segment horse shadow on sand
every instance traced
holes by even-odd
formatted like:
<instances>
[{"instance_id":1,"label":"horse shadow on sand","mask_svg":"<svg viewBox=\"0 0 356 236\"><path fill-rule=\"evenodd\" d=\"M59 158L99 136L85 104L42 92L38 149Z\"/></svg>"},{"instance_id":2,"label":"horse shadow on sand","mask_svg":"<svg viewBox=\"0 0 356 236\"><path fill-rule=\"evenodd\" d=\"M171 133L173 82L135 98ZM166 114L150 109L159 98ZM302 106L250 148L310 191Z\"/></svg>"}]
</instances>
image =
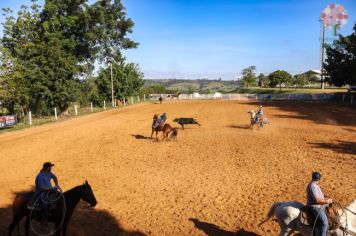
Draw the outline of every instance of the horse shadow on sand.
<instances>
[{"instance_id":1,"label":"horse shadow on sand","mask_svg":"<svg viewBox=\"0 0 356 236\"><path fill-rule=\"evenodd\" d=\"M235 125L228 125L227 127L231 128L242 129L250 129L250 125L248 124L239 124Z\"/></svg>"},{"instance_id":2,"label":"horse shadow on sand","mask_svg":"<svg viewBox=\"0 0 356 236\"><path fill-rule=\"evenodd\" d=\"M131 136L139 140L150 140L153 138L139 134L135 134L131 135Z\"/></svg>"},{"instance_id":3,"label":"horse shadow on sand","mask_svg":"<svg viewBox=\"0 0 356 236\"><path fill-rule=\"evenodd\" d=\"M117 219L107 211L90 207L88 207L86 203L80 202L75 209L72 217L69 222L68 227L67 234L65 235L72 236L84 236L82 235L99 236L145 236L145 234L139 231L133 231L127 230L122 227ZM0 235L3 236L8 234L8 227L12 219L12 206L5 207L0 207ZM12 236L24 235L24 229L25 217L20 222L19 226L14 229ZM30 231L30 236L35 236L35 234Z\"/></svg>"},{"instance_id":4,"label":"horse shadow on sand","mask_svg":"<svg viewBox=\"0 0 356 236\"><path fill-rule=\"evenodd\" d=\"M201 220L190 218L189 220L193 222L195 227L196 228L203 231L207 236L259 236L259 235L253 232L250 232L243 229L239 229L239 230L235 232L227 231L223 229L216 225L210 223L199 221Z\"/></svg>"}]
</instances>

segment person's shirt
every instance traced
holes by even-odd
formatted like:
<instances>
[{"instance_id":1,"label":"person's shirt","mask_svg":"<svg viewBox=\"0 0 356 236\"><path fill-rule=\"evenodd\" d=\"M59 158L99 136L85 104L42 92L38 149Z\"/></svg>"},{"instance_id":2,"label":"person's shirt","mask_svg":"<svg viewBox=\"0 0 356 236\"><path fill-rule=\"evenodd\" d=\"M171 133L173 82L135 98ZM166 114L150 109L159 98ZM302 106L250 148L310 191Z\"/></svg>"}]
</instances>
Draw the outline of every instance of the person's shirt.
<instances>
[{"instance_id":1,"label":"person's shirt","mask_svg":"<svg viewBox=\"0 0 356 236\"><path fill-rule=\"evenodd\" d=\"M165 114L162 114L160 118L163 122L165 122L167 118Z\"/></svg>"},{"instance_id":2,"label":"person's shirt","mask_svg":"<svg viewBox=\"0 0 356 236\"><path fill-rule=\"evenodd\" d=\"M263 109L261 108L260 110L259 108L258 115L263 115Z\"/></svg>"},{"instance_id":3,"label":"person's shirt","mask_svg":"<svg viewBox=\"0 0 356 236\"><path fill-rule=\"evenodd\" d=\"M317 207L323 207L323 205L317 204L316 199L323 199L325 198L323 193L319 185L314 181L313 181L309 183L307 187L307 205L311 205Z\"/></svg>"},{"instance_id":4,"label":"person's shirt","mask_svg":"<svg viewBox=\"0 0 356 236\"><path fill-rule=\"evenodd\" d=\"M54 176L51 172L47 173L40 171L40 172L37 176L35 181L36 187L36 193L40 193L43 192L43 188L52 188L51 179L55 177Z\"/></svg>"}]
</instances>

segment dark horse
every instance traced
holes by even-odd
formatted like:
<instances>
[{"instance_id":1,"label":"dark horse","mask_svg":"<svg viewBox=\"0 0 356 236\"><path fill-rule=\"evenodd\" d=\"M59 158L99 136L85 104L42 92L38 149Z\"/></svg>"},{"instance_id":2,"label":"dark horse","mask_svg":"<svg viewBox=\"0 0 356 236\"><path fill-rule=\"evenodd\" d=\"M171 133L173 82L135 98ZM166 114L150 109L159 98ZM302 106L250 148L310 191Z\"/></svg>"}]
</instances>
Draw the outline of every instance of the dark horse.
<instances>
[{"instance_id":1,"label":"dark horse","mask_svg":"<svg viewBox=\"0 0 356 236\"><path fill-rule=\"evenodd\" d=\"M178 92L177 94L173 94L167 95L172 99L176 98L179 99L179 95L182 93Z\"/></svg>"},{"instance_id":2,"label":"dark horse","mask_svg":"<svg viewBox=\"0 0 356 236\"><path fill-rule=\"evenodd\" d=\"M171 125L167 124L167 123L162 126L160 125L155 128L155 124L158 119L158 115L156 113L153 118L152 128L151 139L152 137L154 132L156 132L156 138L158 141L158 137L157 136L159 131L163 132L163 140L164 140L169 137L168 136L171 132L170 138L174 140L176 140L177 135L178 131L177 128L173 128Z\"/></svg>"},{"instance_id":3,"label":"dark horse","mask_svg":"<svg viewBox=\"0 0 356 236\"><path fill-rule=\"evenodd\" d=\"M56 233L57 236L61 235L65 236L66 234L67 225L73 213L74 209L81 199L82 200L88 203L93 207L98 203L90 186L86 180L85 183L76 187L75 187L68 191L64 192L62 197L57 201L57 205L50 213L49 221L55 223L55 228L58 229ZM26 192L28 193L18 194L14 200L13 205L13 219L9 227L8 236L11 236L13 230L15 226L19 224L19 222L22 218L26 216L25 227L25 235L29 236L30 214L30 210L27 209L27 205L32 196L35 192ZM40 219L38 212L32 213L32 217L36 220ZM63 220L63 204L65 201L65 215ZM65 200L63 202L63 195Z\"/></svg>"}]
</instances>

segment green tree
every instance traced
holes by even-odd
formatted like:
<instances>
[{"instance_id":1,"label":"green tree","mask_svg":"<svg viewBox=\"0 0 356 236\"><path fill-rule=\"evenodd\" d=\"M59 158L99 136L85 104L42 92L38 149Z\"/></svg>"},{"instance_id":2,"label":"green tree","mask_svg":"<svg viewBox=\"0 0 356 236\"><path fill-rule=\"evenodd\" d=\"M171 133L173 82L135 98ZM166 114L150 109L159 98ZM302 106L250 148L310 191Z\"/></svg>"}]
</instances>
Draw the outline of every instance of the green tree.
<instances>
[{"instance_id":1,"label":"green tree","mask_svg":"<svg viewBox=\"0 0 356 236\"><path fill-rule=\"evenodd\" d=\"M320 82L320 78L316 72L310 70L302 74L306 77L306 84L314 84L318 82Z\"/></svg>"},{"instance_id":2,"label":"green tree","mask_svg":"<svg viewBox=\"0 0 356 236\"><path fill-rule=\"evenodd\" d=\"M332 45L326 47L326 58L325 69L330 77L330 83L337 86L352 85L356 85L356 23L353 28L354 31L349 35L345 37L339 34L339 39L334 41Z\"/></svg>"},{"instance_id":3,"label":"green tree","mask_svg":"<svg viewBox=\"0 0 356 236\"><path fill-rule=\"evenodd\" d=\"M297 74L293 76L292 80L292 84L296 86L301 87L306 86L304 85L308 84L308 79L306 75L304 74Z\"/></svg>"},{"instance_id":4,"label":"green tree","mask_svg":"<svg viewBox=\"0 0 356 236\"><path fill-rule=\"evenodd\" d=\"M113 78L114 96L116 99L120 99L131 96L139 94L144 84L143 78L143 74L140 72L139 68L136 64L120 62L121 63L113 63L112 69L113 71ZM111 74L109 68L102 68L99 73L98 77L95 81L97 86L99 100L111 101Z\"/></svg>"},{"instance_id":5,"label":"green tree","mask_svg":"<svg viewBox=\"0 0 356 236\"><path fill-rule=\"evenodd\" d=\"M291 80L292 76L287 72L283 70L278 70L276 71L275 71L270 74L269 75L270 86L272 87L276 87L278 84L281 91L282 84L283 84L287 85Z\"/></svg>"},{"instance_id":6,"label":"green tree","mask_svg":"<svg viewBox=\"0 0 356 236\"><path fill-rule=\"evenodd\" d=\"M163 94L167 92L166 88L161 84L154 84L148 87L146 87L143 89L143 93L148 94Z\"/></svg>"},{"instance_id":7,"label":"green tree","mask_svg":"<svg viewBox=\"0 0 356 236\"><path fill-rule=\"evenodd\" d=\"M242 77L241 82L245 88L246 87L252 86L256 84L256 79L257 79L255 74L256 68L255 66L250 66L247 68L243 69L241 73L242 73Z\"/></svg>"},{"instance_id":8,"label":"green tree","mask_svg":"<svg viewBox=\"0 0 356 236\"><path fill-rule=\"evenodd\" d=\"M260 73L257 78L258 80L258 86L260 87L264 87L266 84L268 77L266 76L262 73Z\"/></svg>"},{"instance_id":9,"label":"green tree","mask_svg":"<svg viewBox=\"0 0 356 236\"><path fill-rule=\"evenodd\" d=\"M190 94L191 94L197 91L197 88L196 87L192 85L188 85L187 88L187 93Z\"/></svg>"},{"instance_id":10,"label":"green tree","mask_svg":"<svg viewBox=\"0 0 356 236\"><path fill-rule=\"evenodd\" d=\"M62 0L46 0L42 11L38 6L35 0L30 8L23 6L19 12L17 18L12 17L10 11L6 10L8 15L4 24L4 32L2 40L4 47L10 51L12 57L16 59L13 66L13 75L14 85L25 88L23 93L27 99L19 99L24 107L38 113L45 114L54 107L58 107L63 112L72 101L82 96L72 96L77 93L82 89L73 86L81 87L82 83L78 79L81 75L87 63L92 63L96 60L107 61L113 58L120 62L122 49L134 48L138 45L127 37L128 33L132 33L133 21L126 16L123 6L119 0L100 0L91 5L88 4L88 0L78 0L74 1Z\"/></svg>"}]
</instances>

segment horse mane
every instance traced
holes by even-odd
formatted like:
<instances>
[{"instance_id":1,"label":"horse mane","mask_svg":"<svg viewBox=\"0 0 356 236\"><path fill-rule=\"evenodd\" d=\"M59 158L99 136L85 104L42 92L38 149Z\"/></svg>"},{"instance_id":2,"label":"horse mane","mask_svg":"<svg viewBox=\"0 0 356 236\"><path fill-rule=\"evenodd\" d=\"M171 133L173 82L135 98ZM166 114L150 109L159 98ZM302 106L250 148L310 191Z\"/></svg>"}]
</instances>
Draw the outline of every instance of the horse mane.
<instances>
[{"instance_id":1,"label":"horse mane","mask_svg":"<svg viewBox=\"0 0 356 236\"><path fill-rule=\"evenodd\" d=\"M71 195L78 192L82 189L84 185L80 185L76 186L71 189L64 192L62 193L65 195Z\"/></svg>"}]
</instances>

